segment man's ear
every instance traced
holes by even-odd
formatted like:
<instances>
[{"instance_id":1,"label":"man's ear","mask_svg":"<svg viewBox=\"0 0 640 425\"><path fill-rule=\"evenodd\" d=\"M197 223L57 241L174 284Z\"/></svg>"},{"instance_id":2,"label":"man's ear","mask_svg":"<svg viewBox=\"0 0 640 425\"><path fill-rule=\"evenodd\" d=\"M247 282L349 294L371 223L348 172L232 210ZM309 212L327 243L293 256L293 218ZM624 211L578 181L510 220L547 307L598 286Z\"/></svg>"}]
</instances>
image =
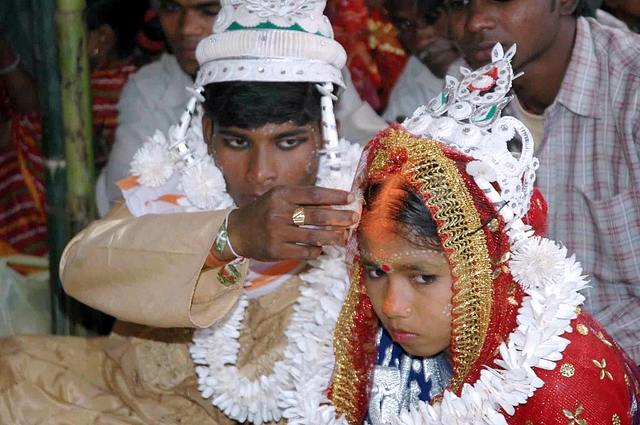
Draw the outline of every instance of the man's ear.
<instances>
[{"instance_id":1,"label":"man's ear","mask_svg":"<svg viewBox=\"0 0 640 425\"><path fill-rule=\"evenodd\" d=\"M567 16L569 15L573 15L577 7L580 0L558 0L559 4L558 6L559 8L560 15Z\"/></svg>"},{"instance_id":2,"label":"man's ear","mask_svg":"<svg viewBox=\"0 0 640 425\"><path fill-rule=\"evenodd\" d=\"M212 154L213 145L212 141L213 137L213 130L214 126L210 116L204 113L202 120L202 127L203 137L206 144L208 148L209 154Z\"/></svg>"}]
</instances>

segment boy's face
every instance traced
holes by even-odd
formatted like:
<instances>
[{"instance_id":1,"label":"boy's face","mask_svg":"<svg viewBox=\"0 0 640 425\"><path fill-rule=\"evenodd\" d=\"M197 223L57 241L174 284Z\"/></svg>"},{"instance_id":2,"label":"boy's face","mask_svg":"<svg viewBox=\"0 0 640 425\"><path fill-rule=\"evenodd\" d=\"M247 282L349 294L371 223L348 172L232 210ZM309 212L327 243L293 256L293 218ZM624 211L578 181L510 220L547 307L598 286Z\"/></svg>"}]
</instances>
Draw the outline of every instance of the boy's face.
<instances>
[{"instance_id":1,"label":"boy's face","mask_svg":"<svg viewBox=\"0 0 640 425\"><path fill-rule=\"evenodd\" d=\"M202 39L212 34L213 23L221 7L219 0L160 0L159 18L167 41L183 70L190 75L195 75L200 67L195 56L195 51L198 44Z\"/></svg>"},{"instance_id":2,"label":"boy's face","mask_svg":"<svg viewBox=\"0 0 640 425\"><path fill-rule=\"evenodd\" d=\"M556 41L560 27L560 18L564 15L572 15L577 0L447 0L452 34L462 49L466 60L474 69L491 62L491 49L499 41L506 50L516 43L517 53L513 60L513 66L516 71L526 71L526 66L543 58L545 54Z\"/></svg>"},{"instance_id":3,"label":"boy's face","mask_svg":"<svg viewBox=\"0 0 640 425\"><path fill-rule=\"evenodd\" d=\"M426 5L419 8L416 0L392 0L387 3L390 18L398 30L399 39L403 47L408 53L417 57L438 77L444 77L450 65L461 55L452 39L450 34L448 17L446 11L436 1L431 5Z\"/></svg>"},{"instance_id":4,"label":"boy's face","mask_svg":"<svg viewBox=\"0 0 640 425\"><path fill-rule=\"evenodd\" d=\"M313 122L300 126L290 121L282 124L267 124L255 129L247 129L236 127L222 127L214 124L206 114L203 118L203 133L211 153L225 178L227 190L238 206L242 207L254 201L274 186L309 186L315 184L318 169L320 150L322 146L322 138L319 122Z\"/></svg>"}]
</instances>

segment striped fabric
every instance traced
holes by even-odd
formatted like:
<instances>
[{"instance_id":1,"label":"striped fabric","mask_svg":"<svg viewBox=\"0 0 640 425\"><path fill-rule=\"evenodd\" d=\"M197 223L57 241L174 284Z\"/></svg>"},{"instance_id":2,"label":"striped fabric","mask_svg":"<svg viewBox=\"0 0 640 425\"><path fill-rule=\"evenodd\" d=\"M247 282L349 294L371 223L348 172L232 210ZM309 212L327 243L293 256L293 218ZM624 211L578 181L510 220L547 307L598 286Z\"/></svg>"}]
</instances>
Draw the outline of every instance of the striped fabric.
<instances>
[{"instance_id":1,"label":"striped fabric","mask_svg":"<svg viewBox=\"0 0 640 425\"><path fill-rule=\"evenodd\" d=\"M41 140L41 129L38 115L17 114L11 111L7 96L0 82L0 116L5 119L11 119L11 135L12 149L0 153L0 240L20 253L41 256L47 255L47 235L45 205L44 169L42 161ZM137 67L127 64L120 64L109 68L92 72L92 80L94 139L96 151L96 166L98 170L106 163L109 151L114 142L118 116L117 105L121 91L130 74L136 71Z\"/></svg>"},{"instance_id":2,"label":"striped fabric","mask_svg":"<svg viewBox=\"0 0 640 425\"><path fill-rule=\"evenodd\" d=\"M0 155L0 240L4 241L18 251L25 254L40 256L47 254L46 240L47 236L46 219L44 207L44 171L42 161L42 153L40 148L41 130L38 117L34 114L29 116L23 115L14 116L11 128L12 149Z\"/></svg>"},{"instance_id":3,"label":"striped fabric","mask_svg":"<svg viewBox=\"0 0 640 425\"><path fill-rule=\"evenodd\" d=\"M636 361L640 364L640 36L602 26L590 19L579 18L572 58L560 91L554 103L546 110L544 118L544 137L537 153L541 161L537 183L549 204L549 237L568 246L569 251L576 254L591 282L585 306Z\"/></svg>"},{"instance_id":4,"label":"striped fabric","mask_svg":"<svg viewBox=\"0 0 640 425\"><path fill-rule=\"evenodd\" d=\"M135 65L123 64L119 66L92 72L91 82L94 134L94 141L96 149L96 166L99 171L106 163L108 155L115 140L115 130L117 126L118 116L118 112L117 105L120 97L120 93L130 74L135 73L138 69Z\"/></svg>"}]
</instances>

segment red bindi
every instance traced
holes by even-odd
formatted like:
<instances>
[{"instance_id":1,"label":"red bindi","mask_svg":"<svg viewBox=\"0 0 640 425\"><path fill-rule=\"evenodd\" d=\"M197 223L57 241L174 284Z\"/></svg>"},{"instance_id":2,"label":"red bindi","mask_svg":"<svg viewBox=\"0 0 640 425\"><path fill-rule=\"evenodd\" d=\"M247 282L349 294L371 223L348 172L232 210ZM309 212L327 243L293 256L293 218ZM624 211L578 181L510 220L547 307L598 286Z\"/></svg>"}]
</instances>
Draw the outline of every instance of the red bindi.
<instances>
[{"instance_id":1,"label":"red bindi","mask_svg":"<svg viewBox=\"0 0 640 425\"><path fill-rule=\"evenodd\" d=\"M387 265L385 264L381 266L381 269L386 273L390 272L391 270L391 268Z\"/></svg>"}]
</instances>

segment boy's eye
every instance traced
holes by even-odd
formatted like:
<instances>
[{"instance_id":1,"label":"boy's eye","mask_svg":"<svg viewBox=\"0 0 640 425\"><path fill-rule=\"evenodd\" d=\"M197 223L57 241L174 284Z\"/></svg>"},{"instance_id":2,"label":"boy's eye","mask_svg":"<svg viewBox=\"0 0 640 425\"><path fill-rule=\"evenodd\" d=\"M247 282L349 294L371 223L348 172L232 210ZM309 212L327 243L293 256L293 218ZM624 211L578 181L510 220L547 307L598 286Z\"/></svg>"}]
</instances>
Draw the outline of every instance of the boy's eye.
<instances>
[{"instance_id":1,"label":"boy's eye","mask_svg":"<svg viewBox=\"0 0 640 425\"><path fill-rule=\"evenodd\" d=\"M166 1L161 1L160 6L160 10L164 12L171 13L175 13L180 11L181 7L180 5L171 1L168 1L164 0Z\"/></svg>"},{"instance_id":2,"label":"boy's eye","mask_svg":"<svg viewBox=\"0 0 640 425\"><path fill-rule=\"evenodd\" d=\"M210 17L216 17L218 14L220 10L220 6L218 5L211 5L213 6L208 6L200 9L200 13L205 16Z\"/></svg>"},{"instance_id":3,"label":"boy's eye","mask_svg":"<svg viewBox=\"0 0 640 425\"><path fill-rule=\"evenodd\" d=\"M284 139L286 140L281 140L276 143L277 147L283 150L289 150L294 148L307 141L307 139Z\"/></svg>"},{"instance_id":4,"label":"boy's eye","mask_svg":"<svg viewBox=\"0 0 640 425\"><path fill-rule=\"evenodd\" d=\"M456 11L457 10L461 10L470 5L471 1L472 0L448 0L446 4L447 4L447 8L450 10Z\"/></svg>"},{"instance_id":5,"label":"boy's eye","mask_svg":"<svg viewBox=\"0 0 640 425\"><path fill-rule=\"evenodd\" d=\"M406 31L412 28L414 25L412 21L408 19L400 18L394 18L396 19L392 19L392 22L397 29L402 32L402 31Z\"/></svg>"},{"instance_id":6,"label":"boy's eye","mask_svg":"<svg viewBox=\"0 0 640 425\"><path fill-rule=\"evenodd\" d=\"M224 142L225 146L235 149L245 149L249 147L250 145L248 141L240 139L225 139Z\"/></svg>"}]
</instances>

